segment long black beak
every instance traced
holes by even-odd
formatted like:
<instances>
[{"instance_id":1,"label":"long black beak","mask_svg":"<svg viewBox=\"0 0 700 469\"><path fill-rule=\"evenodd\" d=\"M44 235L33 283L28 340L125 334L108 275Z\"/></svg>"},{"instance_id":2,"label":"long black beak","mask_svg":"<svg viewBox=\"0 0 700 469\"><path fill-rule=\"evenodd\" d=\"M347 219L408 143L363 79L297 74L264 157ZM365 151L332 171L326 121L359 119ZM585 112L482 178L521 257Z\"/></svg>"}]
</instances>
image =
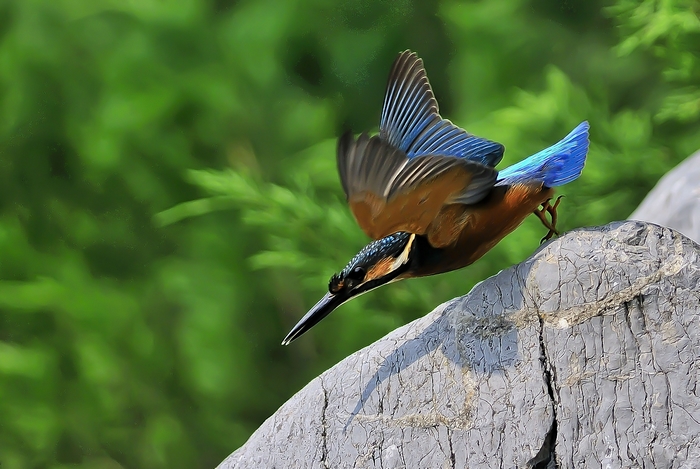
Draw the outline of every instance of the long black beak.
<instances>
[{"instance_id":1,"label":"long black beak","mask_svg":"<svg viewBox=\"0 0 700 469\"><path fill-rule=\"evenodd\" d=\"M349 298L345 295L341 294L336 295L328 293L312 307L292 329L284 339L281 345L287 345L314 326Z\"/></svg>"},{"instance_id":2,"label":"long black beak","mask_svg":"<svg viewBox=\"0 0 700 469\"><path fill-rule=\"evenodd\" d=\"M287 345L314 326L339 306L349 300L364 293L396 280L411 264L410 257L415 250L414 240L417 239L417 235L407 232L397 232L372 242L363 248L350 262L341 273L332 277L329 287L330 291L337 291L337 293L328 293L300 320L283 340L281 345ZM385 271L380 275L368 279L362 273L362 282L350 288L333 288L333 282L349 278L360 265L369 266L384 265ZM353 282L359 280L353 278ZM388 265L384 261L389 261Z\"/></svg>"}]
</instances>

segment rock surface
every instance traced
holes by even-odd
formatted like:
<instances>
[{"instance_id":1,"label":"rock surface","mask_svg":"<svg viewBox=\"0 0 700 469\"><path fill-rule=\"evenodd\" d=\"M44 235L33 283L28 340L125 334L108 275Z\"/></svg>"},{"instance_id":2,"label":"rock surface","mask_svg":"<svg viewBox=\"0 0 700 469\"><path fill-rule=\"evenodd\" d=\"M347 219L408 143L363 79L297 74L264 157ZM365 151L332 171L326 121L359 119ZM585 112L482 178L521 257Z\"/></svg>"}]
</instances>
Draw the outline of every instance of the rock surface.
<instances>
[{"instance_id":1,"label":"rock surface","mask_svg":"<svg viewBox=\"0 0 700 469\"><path fill-rule=\"evenodd\" d=\"M630 219L651 222L674 229L700 244L700 151L689 157L663 177L630 217Z\"/></svg>"},{"instance_id":2,"label":"rock surface","mask_svg":"<svg viewBox=\"0 0 700 469\"><path fill-rule=\"evenodd\" d=\"M289 400L250 437L249 441L226 459L219 468L435 468L500 467L621 468L700 467L700 319L700 265L698 245L669 229L639 222L626 222L570 232L547 244L526 261L480 283L467 295L444 304L429 314L393 332L322 374Z\"/></svg>"}]
</instances>

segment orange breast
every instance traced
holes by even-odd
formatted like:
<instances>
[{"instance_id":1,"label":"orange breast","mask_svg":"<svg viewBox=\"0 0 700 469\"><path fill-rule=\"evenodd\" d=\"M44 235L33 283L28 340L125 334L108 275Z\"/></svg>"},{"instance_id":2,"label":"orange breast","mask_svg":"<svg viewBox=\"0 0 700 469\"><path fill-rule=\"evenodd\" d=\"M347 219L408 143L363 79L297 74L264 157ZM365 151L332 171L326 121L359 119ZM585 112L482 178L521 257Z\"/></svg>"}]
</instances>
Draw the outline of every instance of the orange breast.
<instances>
[{"instance_id":1,"label":"orange breast","mask_svg":"<svg viewBox=\"0 0 700 469\"><path fill-rule=\"evenodd\" d=\"M423 276L446 272L464 267L476 261L497 244L500 240L519 226L526 217L552 196L554 190L538 185L517 185L506 187L495 187L487 199L476 205L469 206L461 205L450 205L445 207L431 225L427 233L428 240L433 247L443 248L440 261L432 265L425 265L419 272L414 272L412 276Z\"/></svg>"}]
</instances>

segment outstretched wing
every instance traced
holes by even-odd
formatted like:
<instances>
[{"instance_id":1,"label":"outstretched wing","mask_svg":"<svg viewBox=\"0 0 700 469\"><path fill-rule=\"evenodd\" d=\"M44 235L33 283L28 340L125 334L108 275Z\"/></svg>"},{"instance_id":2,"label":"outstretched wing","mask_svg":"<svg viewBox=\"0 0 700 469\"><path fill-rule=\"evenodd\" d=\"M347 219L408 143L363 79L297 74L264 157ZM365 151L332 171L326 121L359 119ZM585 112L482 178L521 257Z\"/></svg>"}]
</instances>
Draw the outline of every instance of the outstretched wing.
<instances>
[{"instance_id":1,"label":"outstretched wing","mask_svg":"<svg viewBox=\"0 0 700 469\"><path fill-rule=\"evenodd\" d=\"M363 134L356 140L351 133L346 133L339 140L337 155L338 171L351 209L362 230L373 239L378 239L398 231L406 231L418 234L425 234L429 226L444 206L451 204L471 204L480 201L496 183L497 170L467 159L447 155L429 154L408 158L405 152L388 143L378 136L373 137Z\"/></svg>"},{"instance_id":2,"label":"outstretched wing","mask_svg":"<svg viewBox=\"0 0 700 469\"><path fill-rule=\"evenodd\" d=\"M501 159L505 150L503 145L472 135L441 117L421 59L414 53L407 50L401 53L392 65L383 106L380 124L380 136L383 140L401 150L410 158L432 154L462 158L480 163L494 168Z\"/></svg>"}]
</instances>

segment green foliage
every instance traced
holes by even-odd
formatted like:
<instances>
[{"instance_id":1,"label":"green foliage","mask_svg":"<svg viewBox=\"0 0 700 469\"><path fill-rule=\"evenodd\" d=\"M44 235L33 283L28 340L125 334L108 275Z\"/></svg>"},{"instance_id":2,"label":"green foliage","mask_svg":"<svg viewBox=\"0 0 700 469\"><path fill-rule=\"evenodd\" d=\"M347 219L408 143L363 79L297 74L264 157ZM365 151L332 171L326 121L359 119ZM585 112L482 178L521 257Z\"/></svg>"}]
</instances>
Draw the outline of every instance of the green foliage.
<instances>
[{"instance_id":1,"label":"green foliage","mask_svg":"<svg viewBox=\"0 0 700 469\"><path fill-rule=\"evenodd\" d=\"M662 174L700 146L700 81L697 3L681 0L618 0L613 4L544 0L381 2L179 0L175 2L92 0L5 0L0 3L0 463L3 469L57 467L212 467L243 442L262 421L311 378L345 356L531 254L544 232L534 217L473 266L447 275L398 283L348 303L289 348L278 345L288 330L326 290L328 278L367 242L345 204L335 167L335 139L345 127L359 132L376 129L388 69L397 52L410 47L424 58L443 114L472 132L507 144L504 167L556 141L583 119L590 120L592 145L582 179L563 188L562 225L566 229L626 218Z\"/></svg>"},{"instance_id":2,"label":"green foliage","mask_svg":"<svg viewBox=\"0 0 700 469\"><path fill-rule=\"evenodd\" d=\"M662 122L673 119L683 122L696 122L700 116L700 66L698 45L700 41L700 5L694 0L622 0L608 9L611 16L618 18L626 36L616 48L620 55L628 55L640 48L651 50L662 62L664 76L675 88L663 97L662 104L655 116L657 121Z\"/></svg>"}]
</instances>

